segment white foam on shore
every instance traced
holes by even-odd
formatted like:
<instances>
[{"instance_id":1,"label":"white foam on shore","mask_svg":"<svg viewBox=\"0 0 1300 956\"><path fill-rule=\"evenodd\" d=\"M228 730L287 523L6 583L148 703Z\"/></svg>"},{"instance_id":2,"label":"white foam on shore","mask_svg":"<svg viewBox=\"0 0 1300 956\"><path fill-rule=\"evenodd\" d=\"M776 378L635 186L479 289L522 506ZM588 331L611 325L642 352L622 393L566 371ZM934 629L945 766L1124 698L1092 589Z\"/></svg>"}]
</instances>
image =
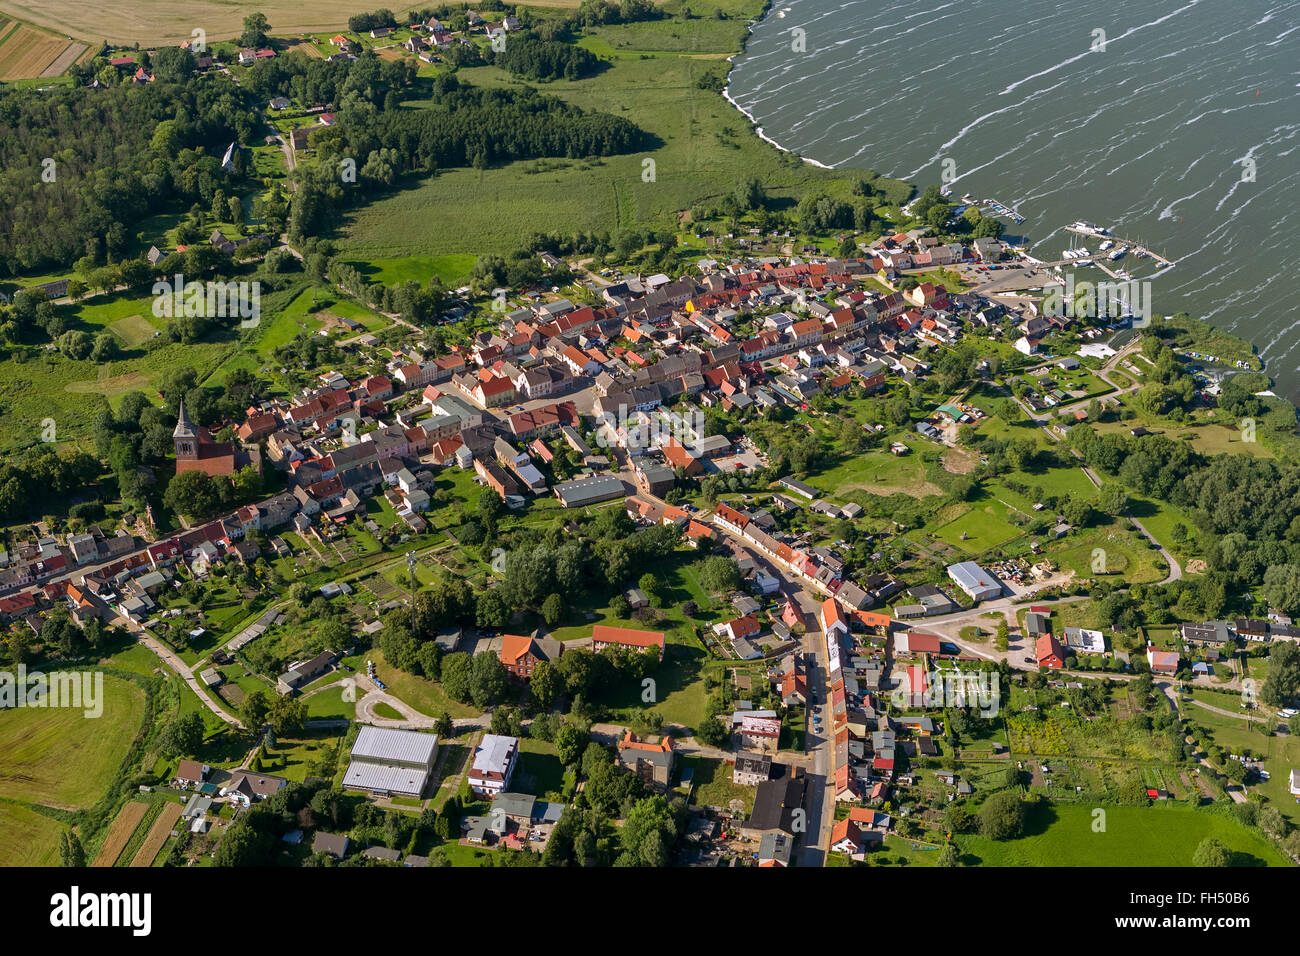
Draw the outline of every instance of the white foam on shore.
<instances>
[{"instance_id":1,"label":"white foam on shore","mask_svg":"<svg viewBox=\"0 0 1300 956\"><path fill-rule=\"evenodd\" d=\"M835 168L814 159L796 153L767 135L754 116L734 99L730 91L730 69L728 75L728 81L722 92L722 96L739 112L748 119L758 137L782 152L798 156L804 162L822 169L831 170ZM747 46L748 38L752 34L757 21L750 21L747 27ZM727 63L732 64L737 53L727 57ZM768 16L773 15L770 10Z\"/></svg>"}]
</instances>

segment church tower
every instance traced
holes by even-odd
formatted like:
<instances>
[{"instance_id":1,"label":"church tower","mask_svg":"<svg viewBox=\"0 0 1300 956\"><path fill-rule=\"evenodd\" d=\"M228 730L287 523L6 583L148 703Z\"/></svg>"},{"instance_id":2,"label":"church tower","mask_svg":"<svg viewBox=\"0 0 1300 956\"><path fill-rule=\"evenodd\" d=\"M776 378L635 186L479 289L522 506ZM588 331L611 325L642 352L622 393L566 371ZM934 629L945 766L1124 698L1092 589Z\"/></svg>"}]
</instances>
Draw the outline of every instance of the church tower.
<instances>
[{"instance_id":1,"label":"church tower","mask_svg":"<svg viewBox=\"0 0 1300 956\"><path fill-rule=\"evenodd\" d=\"M197 460L198 456L198 434L193 424L185 413L182 399L178 406L178 422L173 434L176 452L177 461Z\"/></svg>"}]
</instances>

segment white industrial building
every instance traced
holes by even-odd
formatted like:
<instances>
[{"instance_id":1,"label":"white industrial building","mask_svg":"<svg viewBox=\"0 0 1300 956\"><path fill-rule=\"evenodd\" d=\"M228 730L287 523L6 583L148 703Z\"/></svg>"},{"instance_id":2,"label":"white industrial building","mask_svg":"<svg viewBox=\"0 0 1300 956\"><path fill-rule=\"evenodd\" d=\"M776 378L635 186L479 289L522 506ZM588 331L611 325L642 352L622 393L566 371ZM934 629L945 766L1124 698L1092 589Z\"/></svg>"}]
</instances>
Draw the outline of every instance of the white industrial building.
<instances>
[{"instance_id":1,"label":"white industrial building","mask_svg":"<svg viewBox=\"0 0 1300 956\"><path fill-rule=\"evenodd\" d=\"M438 735L414 731L363 726L351 750L350 763L343 781L343 787L382 794L417 797L422 795L436 759Z\"/></svg>"},{"instance_id":2,"label":"white industrial building","mask_svg":"<svg viewBox=\"0 0 1300 956\"><path fill-rule=\"evenodd\" d=\"M948 567L947 572L951 580L976 602L998 598L1002 595L1002 585L994 576L973 561L966 561Z\"/></svg>"}]
</instances>

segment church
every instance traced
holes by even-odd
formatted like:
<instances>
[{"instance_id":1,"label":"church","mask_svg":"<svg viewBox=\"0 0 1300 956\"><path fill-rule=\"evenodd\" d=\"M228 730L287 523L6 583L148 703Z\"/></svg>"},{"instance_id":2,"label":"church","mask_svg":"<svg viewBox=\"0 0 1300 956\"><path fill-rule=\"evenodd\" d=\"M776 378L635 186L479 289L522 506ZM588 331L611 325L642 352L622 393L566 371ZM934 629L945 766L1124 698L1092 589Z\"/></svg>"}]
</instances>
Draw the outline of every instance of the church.
<instances>
[{"instance_id":1,"label":"church","mask_svg":"<svg viewBox=\"0 0 1300 956\"><path fill-rule=\"evenodd\" d=\"M255 446L248 447L236 444L212 441L206 428L195 424L187 417L182 400L178 407L178 421L173 434L176 453L176 475L191 471L202 471L213 477L230 475L237 471L250 465L260 470L260 450Z\"/></svg>"}]
</instances>

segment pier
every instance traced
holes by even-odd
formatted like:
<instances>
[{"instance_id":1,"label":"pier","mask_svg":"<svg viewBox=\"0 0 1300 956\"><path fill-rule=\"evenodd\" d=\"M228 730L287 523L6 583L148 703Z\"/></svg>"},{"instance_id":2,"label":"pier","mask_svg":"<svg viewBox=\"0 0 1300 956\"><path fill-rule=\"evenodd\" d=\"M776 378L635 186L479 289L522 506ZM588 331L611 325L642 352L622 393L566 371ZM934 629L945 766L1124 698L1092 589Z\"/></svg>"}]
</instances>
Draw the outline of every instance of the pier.
<instances>
[{"instance_id":1,"label":"pier","mask_svg":"<svg viewBox=\"0 0 1300 956\"><path fill-rule=\"evenodd\" d=\"M1072 233L1102 240L1109 240L1120 245L1126 245L1130 248L1128 254L1140 258L1150 257L1160 269L1175 266L1174 261L1146 247L1136 240L1128 239L1103 232L1082 228L1076 225L1072 225L1065 228ZM1082 257L1049 265L1061 265L1106 258L1106 254L1099 253L1095 256ZM1110 275L1114 275L1107 267L1100 262L1095 263Z\"/></svg>"}]
</instances>

